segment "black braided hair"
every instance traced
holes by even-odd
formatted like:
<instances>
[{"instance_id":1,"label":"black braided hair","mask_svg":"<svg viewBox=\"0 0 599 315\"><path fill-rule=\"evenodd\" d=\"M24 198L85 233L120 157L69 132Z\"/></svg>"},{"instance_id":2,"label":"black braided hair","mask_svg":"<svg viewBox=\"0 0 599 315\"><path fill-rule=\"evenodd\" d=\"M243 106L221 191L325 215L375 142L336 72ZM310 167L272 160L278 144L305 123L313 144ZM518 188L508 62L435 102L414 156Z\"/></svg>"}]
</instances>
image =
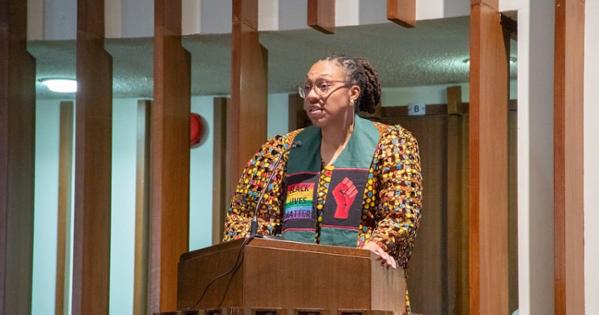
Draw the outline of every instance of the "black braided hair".
<instances>
[{"instance_id":1,"label":"black braided hair","mask_svg":"<svg viewBox=\"0 0 599 315\"><path fill-rule=\"evenodd\" d=\"M320 60L330 61L334 61L344 69L348 77L350 84L354 84L359 86L361 91L356 103L356 111L367 112L371 114L375 112L376 107L380 105L381 91L380 81L378 73L366 58L354 57L334 54Z\"/></svg>"}]
</instances>

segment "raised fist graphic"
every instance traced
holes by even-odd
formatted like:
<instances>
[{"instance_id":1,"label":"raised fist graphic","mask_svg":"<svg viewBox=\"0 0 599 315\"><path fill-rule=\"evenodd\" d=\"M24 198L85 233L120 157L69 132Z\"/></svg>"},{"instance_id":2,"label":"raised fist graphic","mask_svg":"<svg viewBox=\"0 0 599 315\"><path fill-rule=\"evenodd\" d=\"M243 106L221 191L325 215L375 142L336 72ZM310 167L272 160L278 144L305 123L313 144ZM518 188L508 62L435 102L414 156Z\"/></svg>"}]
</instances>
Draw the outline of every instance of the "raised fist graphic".
<instances>
[{"instance_id":1,"label":"raised fist graphic","mask_svg":"<svg viewBox=\"0 0 599 315\"><path fill-rule=\"evenodd\" d=\"M335 219L347 219L349 215L349 210L355 199L358 193L357 189L353 182L346 176L333 190L333 195L337 204L334 216Z\"/></svg>"}]
</instances>

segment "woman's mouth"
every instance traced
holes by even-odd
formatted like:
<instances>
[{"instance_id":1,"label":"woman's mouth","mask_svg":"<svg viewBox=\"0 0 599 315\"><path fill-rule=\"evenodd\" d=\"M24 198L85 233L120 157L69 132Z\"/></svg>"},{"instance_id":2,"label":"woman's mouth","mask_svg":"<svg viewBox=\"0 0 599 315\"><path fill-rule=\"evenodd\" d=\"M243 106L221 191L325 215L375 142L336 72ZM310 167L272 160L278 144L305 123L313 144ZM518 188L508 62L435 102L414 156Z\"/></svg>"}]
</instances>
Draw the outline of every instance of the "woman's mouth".
<instances>
[{"instance_id":1,"label":"woman's mouth","mask_svg":"<svg viewBox=\"0 0 599 315\"><path fill-rule=\"evenodd\" d=\"M315 116L324 114L324 109L320 107L314 106L313 106L308 109L308 113L311 115L315 115Z\"/></svg>"}]
</instances>

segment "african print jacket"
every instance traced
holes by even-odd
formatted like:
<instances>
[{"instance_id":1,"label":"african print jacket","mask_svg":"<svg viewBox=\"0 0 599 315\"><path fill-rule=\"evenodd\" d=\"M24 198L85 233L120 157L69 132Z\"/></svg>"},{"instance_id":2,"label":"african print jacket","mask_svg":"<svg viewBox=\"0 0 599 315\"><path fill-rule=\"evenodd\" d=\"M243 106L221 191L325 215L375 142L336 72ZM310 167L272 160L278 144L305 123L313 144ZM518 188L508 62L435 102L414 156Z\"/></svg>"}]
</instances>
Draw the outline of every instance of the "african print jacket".
<instances>
[{"instance_id":1,"label":"african print jacket","mask_svg":"<svg viewBox=\"0 0 599 315\"><path fill-rule=\"evenodd\" d=\"M320 165L320 130L314 126L294 131L284 136L277 136L267 141L249 162L242 173L225 220L224 242L244 237L248 232L258 199L264 191L264 196L258 211L258 234L269 235L282 233L285 239L325 244L360 247L367 241L375 242L396 259L399 265L405 269L412 252L415 237L420 221L422 202L422 181L418 145L412 134L400 126L393 126L372 122L356 116L356 123L348 144L337 160L327 166ZM302 146L298 149L290 149L293 142L302 139ZM265 186L272 171L277 172L269 186ZM357 207L343 206L343 200L348 200ZM274 170L276 160L282 154L282 158ZM361 171L365 174L361 177L352 175ZM316 157L319 162L317 167L312 166ZM355 160L362 160L361 164Z\"/></svg>"}]
</instances>

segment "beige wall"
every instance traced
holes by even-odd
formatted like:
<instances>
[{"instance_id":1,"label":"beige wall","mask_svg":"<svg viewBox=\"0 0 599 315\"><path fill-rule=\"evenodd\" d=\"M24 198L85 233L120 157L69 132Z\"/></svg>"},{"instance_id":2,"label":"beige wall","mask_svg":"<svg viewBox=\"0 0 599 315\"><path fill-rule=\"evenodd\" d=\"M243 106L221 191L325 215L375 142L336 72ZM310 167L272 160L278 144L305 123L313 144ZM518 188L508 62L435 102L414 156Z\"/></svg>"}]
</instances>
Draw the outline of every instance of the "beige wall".
<instances>
[{"instance_id":1,"label":"beige wall","mask_svg":"<svg viewBox=\"0 0 599 315\"><path fill-rule=\"evenodd\" d=\"M585 34L585 66L584 137L584 170L584 176L585 244L585 294L586 314L599 314L599 268L599 229L597 229L599 221L599 125L596 121L599 116L599 71L599 28L599 1L586 1Z\"/></svg>"}]
</instances>

